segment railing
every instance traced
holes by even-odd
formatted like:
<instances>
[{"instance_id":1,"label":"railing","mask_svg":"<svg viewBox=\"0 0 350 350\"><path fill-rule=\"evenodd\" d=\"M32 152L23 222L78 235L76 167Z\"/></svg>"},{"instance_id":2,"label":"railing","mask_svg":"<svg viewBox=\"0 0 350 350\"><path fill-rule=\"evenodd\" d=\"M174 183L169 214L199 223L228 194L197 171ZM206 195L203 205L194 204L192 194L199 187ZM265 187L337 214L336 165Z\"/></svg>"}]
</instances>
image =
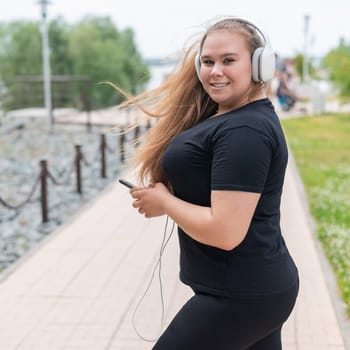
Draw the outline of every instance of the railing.
<instances>
[{"instance_id":1,"label":"railing","mask_svg":"<svg viewBox=\"0 0 350 350\"><path fill-rule=\"evenodd\" d=\"M44 98L43 76L18 76L8 80L3 81L3 87L0 86L0 99L5 110L11 110L24 108L28 108L36 106L42 106ZM91 87L93 83L88 76L51 75L52 93L52 107L57 108L71 106L84 110L91 109L91 102L88 96L87 87Z\"/></svg>"},{"instance_id":2,"label":"railing","mask_svg":"<svg viewBox=\"0 0 350 350\"><path fill-rule=\"evenodd\" d=\"M74 171L76 180L75 187L77 194L83 194L82 171L82 165L91 166L97 159L100 154L100 174L101 178L107 178L107 152L114 153L115 151L108 145L105 134L100 134L100 142L95 157L89 162L84 155L81 145L74 145L74 155L71 163L63 178L59 179L53 175L48 166L48 161L45 159L40 160L39 165L39 172L35 179L26 199L19 203L15 204L8 203L7 201L0 196L0 204L11 210L18 210L20 209L30 202L40 184L40 198L42 222L45 223L49 221L48 185L48 180L50 180L53 185L62 186L66 185L70 180ZM129 144L137 146L141 131L141 126L137 126L133 129L120 128L118 146L119 144L119 158L121 163L124 163L126 158L126 146ZM150 125L147 123L144 128L148 129Z\"/></svg>"}]
</instances>

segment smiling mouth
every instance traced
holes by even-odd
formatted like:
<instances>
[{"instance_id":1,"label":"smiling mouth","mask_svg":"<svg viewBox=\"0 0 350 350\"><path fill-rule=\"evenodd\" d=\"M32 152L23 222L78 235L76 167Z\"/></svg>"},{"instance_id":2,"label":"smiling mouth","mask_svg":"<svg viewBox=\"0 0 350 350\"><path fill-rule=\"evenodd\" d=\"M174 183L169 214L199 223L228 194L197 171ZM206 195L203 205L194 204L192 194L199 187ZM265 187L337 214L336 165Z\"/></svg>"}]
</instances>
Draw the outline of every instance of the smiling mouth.
<instances>
[{"instance_id":1,"label":"smiling mouth","mask_svg":"<svg viewBox=\"0 0 350 350\"><path fill-rule=\"evenodd\" d=\"M227 86L228 85L230 84L228 83L212 83L209 85L215 88L223 88Z\"/></svg>"}]
</instances>

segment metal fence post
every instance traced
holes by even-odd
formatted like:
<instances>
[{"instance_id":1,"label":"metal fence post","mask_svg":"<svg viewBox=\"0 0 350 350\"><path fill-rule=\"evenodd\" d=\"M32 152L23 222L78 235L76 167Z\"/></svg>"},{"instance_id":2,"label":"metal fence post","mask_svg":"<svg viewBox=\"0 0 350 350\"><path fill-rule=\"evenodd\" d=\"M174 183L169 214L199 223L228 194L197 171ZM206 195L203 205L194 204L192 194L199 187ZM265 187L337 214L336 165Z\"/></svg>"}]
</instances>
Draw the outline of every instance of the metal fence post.
<instances>
[{"instance_id":1,"label":"metal fence post","mask_svg":"<svg viewBox=\"0 0 350 350\"><path fill-rule=\"evenodd\" d=\"M137 124L134 130L134 136L135 144L137 147L139 143L140 131L141 133L140 127L140 126L141 125Z\"/></svg>"},{"instance_id":2,"label":"metal fence post","mask_svg":"<svg viewBox=\"0 0 350 350\"><path fill-rule=\"evenodd\" d=\"M81 162L82 156L81 149L81 145L75 145L75 153L76 151L75 158L76 177L76 184L77 192L81 194L82 192L81 172Z\"/></svg>"},{"instance_id":3,"label":"metal fence post","mask_svg":"<svg viewBox=\"0 0 350 350\"><path fill-rule=\"evenodd\" d=\"M120 156L120 160L123 164L125 161L125 144L126 138L125 133L123 128L120 129L119 138L119 144Z\"/></svg>"},{"instance_id":4,"label":"metal fence post","mask_svg":"<svg viewBox=\"0 0 350 350\"><path fill-rule=\"evenodd\" d=\"M40 172L41 190L41 202L42 218L42 222L44 223L48 222L48 203L47 199L48 195L47 186L47 173L48 175L47 166L47 160L41 160L40 162L41 174Z\"/></svg>"},{"instance_id":5,"label":"metal fence post","mask_svg":"<svg viewBox=\"0 0 350 350\"><path fill-rule=\"evenodd\" d=\"M101 134L100 137L100 141L101 159L101 176L102 178L106 178L107 177L106 174L106 139L105 134Z\"/></svg>"}]
</instances>

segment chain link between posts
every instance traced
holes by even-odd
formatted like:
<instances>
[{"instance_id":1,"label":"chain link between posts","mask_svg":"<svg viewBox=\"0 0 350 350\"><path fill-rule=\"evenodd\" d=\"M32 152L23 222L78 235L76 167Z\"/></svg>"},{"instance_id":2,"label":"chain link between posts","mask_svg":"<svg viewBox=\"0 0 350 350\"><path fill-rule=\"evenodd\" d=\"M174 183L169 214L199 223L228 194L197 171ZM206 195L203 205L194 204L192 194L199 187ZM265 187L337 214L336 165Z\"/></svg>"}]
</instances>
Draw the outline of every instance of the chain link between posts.
<instances>
[{"instance_id":1,"label":"chain link between posts","mask_svg":"<svg viewBox=\"0 0 350 350\"><path fill-rule=\"evenodd\" d=\"M101 169L101 178L106 178L107 171L106 150L110 153L115 153L115 150L112 149L107 142L105 134L100 134L100 143L92 160L88 162L82 151L80 145L75 145L75 155L69 166L69 168L64 171L58 172L60 174L65 173L63 178L59 179L48 169L47 160L41 160L39 165L40 169L39 173L36 178L34 183L25 200L17 204L11 204L6 201L0 195L0 204L11 210L16 210L20 209L30 202L34 195L40 183L41 183L41 192L42 222L48 222L48 211L47 194L48 190L47 185L47 178L49 178L54 185L61 186L69 184L75 168L76 176L76 182L77 192L81 194L82 192L81 169L81 161L86 166L91 166L97 159L100 153ZM140 127L135 127L133 136L130 141L126 139L130 131L126 132L124 128L120 128L119 137L119 151L121 164L125 162L125 158L126 144L134 140L134 146L137 146L139 142L140 131ZM146 130L150 127L147 123Z\"/></svg>"}]
</instances>

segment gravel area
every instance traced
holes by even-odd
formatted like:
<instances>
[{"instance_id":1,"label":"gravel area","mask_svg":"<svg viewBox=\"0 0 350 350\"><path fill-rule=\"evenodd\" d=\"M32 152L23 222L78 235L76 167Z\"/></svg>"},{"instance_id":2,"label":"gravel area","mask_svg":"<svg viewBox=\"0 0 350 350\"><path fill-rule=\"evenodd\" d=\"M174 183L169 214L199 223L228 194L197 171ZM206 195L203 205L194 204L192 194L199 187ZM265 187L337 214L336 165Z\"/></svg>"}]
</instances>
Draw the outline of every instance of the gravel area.
<instances>
[{"instance_id":1,"label":"gravel area","mask_svg":"<svg viewBox=\"0 0 350 350\"><path fill-rule=\"evenodd\" d=\"M9 209L0 203L0 271L4 269L26 253L36 244L97 195L116 178L122 167L119 157L119 135L113 133L110 127L94 126L89 134L85 126L73 125L56 125L52 132L48 131L47 119L40 117L21 117L19 118L6 118L0 126L0 198L12 206L16 206L26 200L40 172L39 160L46 159L48 163L48 168L50 172L57 180L67 182L63 185L56 185L48 178L48 212L49 220L46 224L42 222L40 195L40 183L37 187L30 201L19 209ZM82 161L82 194L76 193L76 178L75 171L71 171L73 163L75 148L77 144L81 145L83 154L88 164ZM106 154L107 178L101 178L100 134L105 133L108 147Z\"/></svg>"}]
</instances>

